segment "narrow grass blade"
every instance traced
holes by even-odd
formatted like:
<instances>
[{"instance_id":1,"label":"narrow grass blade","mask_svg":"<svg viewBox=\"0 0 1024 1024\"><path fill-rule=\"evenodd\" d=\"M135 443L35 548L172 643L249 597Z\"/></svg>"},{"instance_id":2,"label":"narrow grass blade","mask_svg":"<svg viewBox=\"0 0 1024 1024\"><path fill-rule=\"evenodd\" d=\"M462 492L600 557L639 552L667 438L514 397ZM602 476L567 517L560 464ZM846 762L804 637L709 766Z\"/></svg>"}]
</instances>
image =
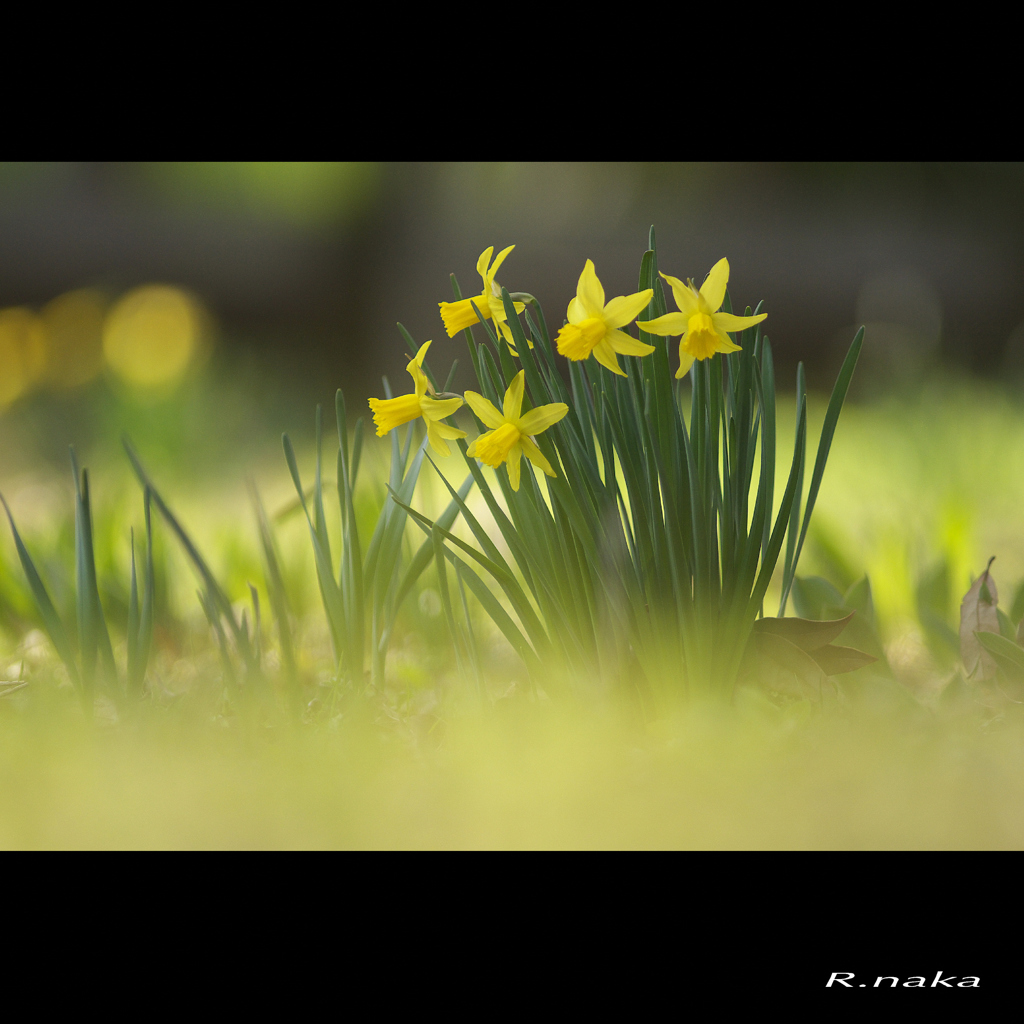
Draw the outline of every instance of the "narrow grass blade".
<instances>
[{"instance_id":1,"label":"narrow grass blade","mask_svg":"<svg viewBox=\"0 0 1024 1024\"><path fill-rule=\"evenodd\" d=\"M455 359L450 370L444 386L442 390L446 393L449 392L455 379L459 360Z\"/></svg>"},{"instance_id":2,"label":"narrow grass blade","mask_svg":"<svg viewBox=\"0 0 1024 1024\"><path fill-rule=\"evenodd\" d=\"M127 649L127 679L129 692L133 694L137 692L139 635L140 611L134 539L134 529L130 530L130 562L130 587L129 608L126 643Z\"/></svg>"},{"instance_id":3,"label":"narrow grass blade","mask_svg":"<svg viewBox=\"0 0 1024 1024\"><path fill-rule=\"evenodd\" d=\"M796 569L797 550L803 493L803 470L797 481L795 498L790 514L790 520L787 534L786 551L783 562L783 583L780 604L779 617L783 617ZM796 396L797 410L806 400L806 382L804 364L799 362L797 368L797 387ZM803 465L806 465L806 438L802 457Z\"/></svg>"},{"instance_id":4,"label":"narrow grass blade","mask_svg":"<svg viewBox=\"0 0 1024 1024\"><path fill-rule=\"evenodd\" d=\"M438 589L441 603L458 666L460 674L465 678L466 674L463 653L461 649L460 639L452 608L447 577L445 553L442 533L435 523L431 530L431 539L438 579Z\"/></svg>"},{"instance_id":5,"label":"narrow grass blade","mask_svg":"<svg viewBox=\"0 0 1024 1024\"><path fill-rule=\"evenodd\" d=\"M474 632L470 610L466 595L466 588L465 577L471 574L469 570L460 560L455 565L456 574L458 581L460 598L466 625L466 643L468 655L473 671L478 696L482 699L484 695L484 684L479 647Z\"/></svg>"},{"instance_id":6,"label":"narrow grass blade","mask_svg":"<svg viewBox=\"0 0 1024 1024\"><path fill-rule=\"evenodd\" d=\"M506 594L535 645L547 647L546 632L518 583L510 573L463 541L447 531L442 531L445 539L465 552L491 575ZM404 508L428 533L435 525L429 519L403 503L392 493L394 500Z\"/></svg>"},{"instance_id":7,"label":"narrow grass blade","mask_svg":"<svg viewBox=\"0 0 1024 1024\"><path fill-rule=\"evenodd\" d=\"M267 588L273 614L277 624L282 661L288 686L294 691L298 681L291 623L290 606L271 527L255 483L250 479L248 483L250 498L255 513L266 570Z\"/></svg>"},{"instance_id":8,"label":"narrow grass blade","mask_svg":"<svg viewBox=\"0 0 1024 1024\"><path fill-rule=\"evenodd\" d=\"M806 402L800 406L796 434L795 455L787 485L769 544L762 556L762 564L747 609L747 617L752 621L760 606L774 570L782 545L783 537L789 525L789 518L796 492L797 484L803 469L803 453L806 434Z\"/></svg>"},{"instance_id":9,"label":"narrow grass blade","mask_svg":"<svg viewBox=\"0 0 1024 1024\"><path fill-rule=\"evenodd\" d=\"M357 419L354 431L351 459L351 464L349 470L349 488L354 491L357 481L361 458L363 443L365 422L362 417Z\"/></svg>"},{"instance_id":10,"label":"narrow grass blade","mask_svg":"<svg viewBox=\"0 0 1024 1024\"><path fill-rule=\"evenodd\" d=\"M824 472L838 420L852 379L863 343L865 328L861 327L854 338L834 386L822 428L799 538L789 574L789 585L782 596L782 608L784 609L796 570Z\"/></svg>"},{"instance_id":11,"label":"narrow grass blade","mask_svg":"<svg viewBox=\"0 0 1024 1024\"><path fill-rule=\"evenodd\" d=\"M768 337L763 337L761 352L760 394L763 398L761 424L762 476L765 492L765 510L761 551L767 550L770 539L770 530L773 513L775 468L776 464L776 415L774 366L771 346Z\"/></svg>"},{"instance_id":12,"label":"narrow grass blade","mask_svg":"<svg viewBox=\"0 0 1024 1024\"><path fill-rule=\"evenodd\" d=\"M432 540L428 537L417 552L406 571L395 597L396 612L429 563L432 557ZM444 529L449 529L457 516L467 495L475 482L471 473L459 488L458 492L452 491L443 475L441 477L453 495L453 499L435 522ZM459 501L454 500L457 494Z\"/></svg>"},{"instance_id":13,"label":"narrow grass blade","mask_svg":"<svg viewBox=\"0 0 1024 1024\"><path fill-rule=\"evenodd\" d=\"M262 652L261 619L261 612L258 592L256 588L252 583L248 583L248 587L253 607L253 624L252 647L257 668L260 667Z\"/></svg>"},{"instance_id":14,"label":"narrow grass blade","mask_svg":"<svg viewBox=\"0 0 1024 1024\"><path fill-rule=\"evenodd\" d=\"M87 470L79 470L73 448L71 458L76 488L76 565L81 667L86 687L91 685L95 663L98 657L105 682L117 689L118 682L110 637L99 595L93 541L89 479Z\"/></svg>"},{"instance_id":15,"label":"narrow grass blade","mask_svg":"<svg viewBox=\"0 0 1024 1024\"><path fill-rule=\"evenodd\" d=\"M92 609L91 592L88 566L86 517L83 507L82 487L88 494L88 481L81 479L73 450L71 457L76 491L75 506L76 606L80 661L83 682L87 691L91 692L94 685L97 654L97 635L95 619Z\"/></svg>"},{"instance_id":16,"label":"narrow grass blade","mask_svg":"<svg viewBox=\"0 0 1024 1024\"><path fill-rule=\"evenodd\" d=\"M444 554L455 568L460 580L471 589L491 619L523 661L531 675L539 682L544 682L542 662L525 636L488 588L482 579L464 566L461 560L445 547ZM428 528L426 522L417 521L417 525L431 536L432 545L432 528Z\"/></svg>"},{"instance_id":17,"label":"narrow grass blade","mask_svg":"<svg viewBox=\"0 0 1024 1024\"><path fill-rule=\"evenodd\" d=\"M459 569L462 563L458 561L457 568L459 576L472 591L498 629L521 658L533 678L547 689L554 689L548 679L542 662L526 637L498 601L480 577L468 569ZM446 555L454 565L457 561L455 555L447 550Z\"/></svg>"},{"instance_id":18,"label":"narrow grass blade","mask_svg":"<svg viewBox=\"0 0 1024 1024\"><path fill-rule=\"evenodd\" d=\"M240 651L248 659L248 638L242 634L230 602L193 542L176 517L171 511L152 482L142 465L129 440L126 436L122 442L135 472L143 486L148 489L153 502L179 540L206 586L210 607L217 613L224 616Z\"/></svg>"},{"instance_id":19,"label":"narrow grass blade","mask_svg":"<svg viewBox=\"0 0 1024 1024\"><path fill-rule=\"evenodd\" d=\"M411 466L400 482L398 488L389 487L393 497L397 494L395 506L385 510L386 522L381 541L374 577L374 605L382 610L388 592L394 584L406 522L406 509L412 498L424 456L428 438L424 437ZM392 605L388 620L392 618L397 609ZM390 620L386 626L390 630Z\"/></svg>"},{"instance_id":20,"label":"narrow grass blade","mask_svg":"<svg viewBox=\"0 0 1024 1024\"><path fill-rule=\"evenodd\" d=\"M327 529L323 503L322 478L322 406L318 404L316 408L316 466L314 492L315 530L328 564L333 566L333 562ZM331 574L333 578L333 568Z\"/></svg>"},{"instance_id":21,"label":"narrow grass blade","mask_svg":"<svg viewBox=\"0 0 1024 1024\"><path fill-rule=\"evenodd\" d=\"M361 448L363 422L362 417L357 421L354 440L355 456L349 450L344 397L340 388L336 394L336 413L339 437L337 485L342 524L342 553L339 574L339 583L346 619L346 627L350 640L349 645L350 669L357 678L362 678L363 668L365 620L362 549L354 505L354 474L358 467L358 453Z\"/></svg>"},{"instance_id":22,"label":"narrow grass blade","mask_svg":"<svg viewBox=\"0 0 1024 1024\"><path fill-rule=\"evenodd\" d=\"M21 564L28 580L35 604L44 627L75 685L80 688L82 684L73 649L59 616L15 525L12 514L5 498L0 493L0 501L3 505L8 518Z\"/></svg>"},{"instance_id":23,"label":"narrow grass blade","mask_svg":"<svg viewBox=\"0 0 1024 1024\"><path fill-rule=\"evenodd\" d=\"M335 661L336 667L345 653L345 644L344 617L341 596L329 557L322 545L305 499L293 446L288 435L284 433L282 440L286 461L298 494L302 499L302 504L306 517L312 543L322 601L328 622L334 648Z\"/></svg>"},{"instance_id":24,"label":"narrow grass blade","mask_svg":"<svg viewBox=\"0 0 1024 1024\"><path fill-rule=\"evenodd\" d=\"M147 487L144 492L144 511L146 531L146 557L144 586L138 638L138 652L136 689L141 689L149 663L154 633L155 584L151 511L151 490Z\"/></svg>"},{"instance_id":25,"label":"narrow grass blade","mask_svg":"<svg viewBox=\"0 0 1024 1024\"><path fill-rule=\"evenodd\" d=\"M238 680L230 654L226 636L223 628L221 615L209 593L205 593L200 589L196 590L197 597L217 641L223 667L225 681L233 691L237 688Z\"/></svg>"}]
</instances>

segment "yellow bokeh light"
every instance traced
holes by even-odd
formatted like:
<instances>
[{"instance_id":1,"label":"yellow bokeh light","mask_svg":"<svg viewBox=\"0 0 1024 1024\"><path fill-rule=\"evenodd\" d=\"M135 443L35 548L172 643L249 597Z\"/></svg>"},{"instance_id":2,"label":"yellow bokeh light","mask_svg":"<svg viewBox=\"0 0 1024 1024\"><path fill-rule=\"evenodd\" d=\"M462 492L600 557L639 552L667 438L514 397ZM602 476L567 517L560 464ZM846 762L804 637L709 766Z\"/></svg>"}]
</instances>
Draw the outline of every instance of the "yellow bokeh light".
<instances>
[{"instance_id":1,"label":"yellow bokeh light","mask_svg":"<svg viewBox=\"0 0 1024 1024\"><path fill-rule=\"evenodd\" d=\"M0 310L0 409L7 407L36 383L45 369L47 345L46 331L42 318L31 310L23 307Z\"/></svg>"},{"instance_id":2,"label":"yellow bokeh light","mask_svg":"<svg viewBox=\"0 0 1024 1024\"><path fill-rule=\"evenodd\" d=\"M104 293L96 289L82 288L60 295L45 306L42 313L47 339L47 364L45 376L47 383L58 390L68 390L87 383L97 376L102 366L102 327L108 301Z\"/></svg>"},{"instance_id":3,"label":"yellow bokeh light","mask_svg":"<svg viewBox=\"0 0 1024 1024\"><path fill-rule=\"evenodd\" d=\"M178 383L205 343L207 318L204 310L195 298L178 288L162 285L147 285L128 292L110 311L103 329L103 353L109 367L128 384L145 388L163 388Z\"/></svg>"}]
</instances>

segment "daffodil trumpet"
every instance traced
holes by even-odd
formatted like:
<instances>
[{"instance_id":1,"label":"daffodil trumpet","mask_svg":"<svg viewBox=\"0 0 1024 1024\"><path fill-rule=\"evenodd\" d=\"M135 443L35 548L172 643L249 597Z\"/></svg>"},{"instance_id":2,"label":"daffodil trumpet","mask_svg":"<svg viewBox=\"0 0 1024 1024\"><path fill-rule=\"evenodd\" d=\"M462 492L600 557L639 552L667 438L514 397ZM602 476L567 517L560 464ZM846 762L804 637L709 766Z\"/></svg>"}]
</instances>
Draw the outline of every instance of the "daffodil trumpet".
<instances>
[{"instance_id":1,"label":"daffodil trumpet","mask_svg":"<svg viewBox=\"0 0 1024 1024\"><path fill-rule=\"evenodd\" d=\"M482 279L483 287L480 294L452 302L439 302L441 317L449 337L453 337L460 331L473 326L485 319L492 319L514 355L516 355L513 340L501 294L501 288L495 279L497 271L515 245L503 249L491 263L494 246L488 247L479 257L476 268ZM514 300L513 304L516 314L521 313L525 307L523 302Z\"/></svg>"},{"instance_id":2,"label":"daffodil trumpet","mask_svg":"<svg viewBox=\"0 0 1024 1024\"><path fill-rule=\"evenodd\" d=\"M619 376L626 376L618 362L616 354L644 356L655 351L654 347L637 340L621 329L631 323L651 301L653 290L649 288L629 296L618 296L606 304L604 288L597 276L593 262L588 259L578 281L577 296L570 301L567 312L568 323L562 327L556 339L558 352L570 360L583 361L592 354L599 363Z\"/></svg>"},{"instance_id":3,"label":"daffodil trumpet","mask_svg":"<svg viewBox=\"0 0 1024 1024\"><path fill-rule=\"evenodd\" d=\"M685 282L664 273L660 275L671 287L679 312L666 314L650 321L638 321L638 327L649 334L664 336L680 335L680 364L675 378L682 378L689 370L695 360L705 360L720 352L726 353L739 351L740 347L729 338L729 333L742 331L765 320L767 315L739 316L719 311L724 301L729 275L728 259L724 258L716 262L698 292L692 280Z\"/></svg>"},{"instance_id":4,"label":"daffodil trumpet","mask_svg":"<svg viewBox=\"0 0 1024 1024\"><path fill-rule=\"evenodd\" d=\"M524 394L525 371L519 371L506 391L502 410L498 409L480 394L470 391L465 392L465 401L484 425L491 428L473 441L467 449L467 455L478 459L495 469L506 462L512 490L519 491L521 460L523 454L548 476L557 477L555 471L533 438L563 418L569 412L566 403L553 403L535 408L524 414L521 413Z\"/></svg>"},{"instance_id":5,"label":"daffodil trumpet","mask_svg":"<svg viewBox=\"0 0 1024 1024\"><path fill-rule=\"evenodd\" d=\"M409 361L407 369L414 381L415 393L388 399L369 398L369 406L373 413L377 436L382 437L397 427L421 417L425 422L430 445L437 454L444 457L450 456L450 448L446 441L467 437L466 432L440 422L455 413L463 404L462 397L436 394L422 369L423 360L432 342L428 340Z\"/></svg>"}]
</instances>

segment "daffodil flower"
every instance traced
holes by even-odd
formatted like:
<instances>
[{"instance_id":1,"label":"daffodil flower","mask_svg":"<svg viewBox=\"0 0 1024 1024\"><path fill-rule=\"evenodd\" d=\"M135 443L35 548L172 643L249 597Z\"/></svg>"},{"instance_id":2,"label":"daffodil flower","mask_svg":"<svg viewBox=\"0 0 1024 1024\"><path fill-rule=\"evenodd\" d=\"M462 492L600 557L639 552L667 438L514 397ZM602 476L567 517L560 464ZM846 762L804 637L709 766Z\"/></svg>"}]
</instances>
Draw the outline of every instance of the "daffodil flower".
<instances>
[{"instance_id":1,"label":"daffodil flower","mask_svg":"<svg viewBox=\"0 0 1024 1024\"><path fill-rule=\"evenodd\" d=\"M499 411L492 403L479 394L471 391L465 393L465 400L482 423L491 429L477 437L468 447L467 454L494 468L506 461L512 490L518 491L520 482L520 462L523 454L547 475L555 477L555 472L532 438L563 418L569 412L566 403L555 403L538 407L521 416L525 371L520 371L512 381L504 396L503 409Z\"/></svg>"},{"instance_id":2,"label":"daffodil flower","mask_svg":"<svg viewBox=\"0 0 1024 1024\"><path fill-rule=\"evenodd\" d=\"M513 355L517 355L501 295L501 288L494 279L498 268L515 246L512 245L501 251L491 264L494 247L488 247L478 258L477 269L483 281L482 294L454 302L439 302L440 313L449 337L454 337L459 331L475 325L480 322L472 304L479 309L480 316L486 319L492 318L508 344ZM517 314L525 308L524 302L515 301L513 305Z\"/></svg>"},{"instance_id":3,"label":"daffodil flower","mask_svg":"<svg viewBox=\"0 0 1024 1024\"><path fill-rule=\"evenodd\" d=\"M680 312L666 314L648 322L638 322L638 326L645 332L662 336L680 335L680 366L675 375L679 379L688 372L695 360L706 360L718 352L735 352L741 348L729 339L727 332L741 331L764 320L768 314L744 317L718 311L724 300L729 274L729 263L724 257L714 265L698 292L692 281L685 283L664 273L660 274L671 286L675 300Z\"/></svg>"},{"instance_id":4,"label":"daffodil flower","mask_svg":"<svg viewBox=\"0 0 1024 1024\"><path fill-rule=\"evenodd\" d=\"M618 296L606 304L604 290L596 274L593 262L588 259L578 281L577 295L569 304L567 314L568 324L562 327L556 339L559 353L572 360L581 361L593 354L599 363L618 375L626 376L618 363L616 353L638 356L644 356L654 352L654 347L638 341L620 329L632 322L649 303L653 294L652 288L627 296Z\"/></svg>"},{"instance_id":5,"label":"daffodil flower","mask_svg":"<svg viewBox=\"0 0 1024 1024\"><path fill-rule=\"evenodd\" d=\"M382 437L395 428L420 417L425 421L429 443L437 455L448 456L451 451L445 440L467 437L466 432L439 422L455 413L462 406L463 400L457 396L441 399L434 397L435 393L421 367L431 341L427 341L409 362L407 368L414 381L415 393L385 400L370 397L369 404L377 430L377 436Z\"/></svg>"}]
</instances>

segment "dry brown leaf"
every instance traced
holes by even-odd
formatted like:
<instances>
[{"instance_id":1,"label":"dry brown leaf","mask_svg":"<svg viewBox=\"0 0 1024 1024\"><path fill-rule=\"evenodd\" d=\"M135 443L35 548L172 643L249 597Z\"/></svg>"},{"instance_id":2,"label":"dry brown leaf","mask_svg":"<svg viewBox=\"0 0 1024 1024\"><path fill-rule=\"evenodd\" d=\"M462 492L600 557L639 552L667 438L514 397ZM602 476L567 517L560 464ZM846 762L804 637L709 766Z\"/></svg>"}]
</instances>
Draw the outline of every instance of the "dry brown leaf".
<instances>
[{"instance_id":1,"label":"dry brown leaf","mask_svg":"<svg viewBox=\"0 0 1024 1024\"><path fill-rule=\"evenodd\" d=\"M754 633L779 635L806 652L812 652L829 644L839 636L856 614L853 610L843 617L833 620L813 620L795 617L779 618L762 618L755 621L753 627Z\"/></svg>"},{"instance_id":2,"label":"dry brown leaf","mask_svg":"<svg viewBox=\"0 0 1024 1024\"><path fill-rule=\"evenodd\" d=\"M985 651L973 633L980 630L999 634L1000 630L997 610L998 596L996 585L989 572L994 557L989 560L986 569L973 584L963 599L961 606L960 631L961 658L968 678L985 679L994 678L997 672L997 665L990 655Z\"/></svg>"},{"instance_id":3,"label":"dry brown leaf","mask_svg":"<svg viewBox=\"0 0 1024 1024\"><path fill-rule=\"evenodd\" d=\"M837 675L855 671L877 661L875 657L863 651L849 647L830 644L808 653L811 657L827 675Z\"/></svg>"},{"instance_id":4,"label":"dry brown leaf","mask_svg":"<svg viewBox=\"0 0 1024 1024\"><path fill-rule=\"evenodd\" d=\"M758 674L762 684L777 692L818 701L822 700L822 692L826 679L825 674L811 656L789 640L774 632L754 633L753 640L758 656Z\"/></svg>"}]
</instances>

